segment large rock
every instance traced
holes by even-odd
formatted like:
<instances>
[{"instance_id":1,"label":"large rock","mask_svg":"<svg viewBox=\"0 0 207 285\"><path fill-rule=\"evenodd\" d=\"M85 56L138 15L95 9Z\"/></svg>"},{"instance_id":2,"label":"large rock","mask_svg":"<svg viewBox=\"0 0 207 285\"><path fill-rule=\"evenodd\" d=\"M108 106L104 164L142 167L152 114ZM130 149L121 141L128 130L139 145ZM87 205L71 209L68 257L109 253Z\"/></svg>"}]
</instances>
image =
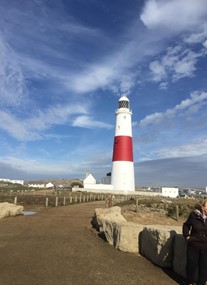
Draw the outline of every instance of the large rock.
<instances>
[{"instance_id":1,"label":"large rock","mask_svg":"<svg viewBox=\"0 0 207 285\"><path fill-rule=\"evenodd\" d=\"M144 256L155 264L161 267L172 267L173 263L173 244L176 233L176 230L179 234L181 231L181 227L174 227L156 226L158 227L150 226L146 226L148 227L144 227L142 234L141 241L141 252Z\"/></svg>"},{"instance_id":2,"label":"large rock","mask_svg":"<svg viewBox=\"0 0 207 285\"><path fill-rule=\"evenodd\" d=\"M106 239L109 244L114 246L122 251L134 253L139 253L139 236L144 226L131 222L127 222L125 218L121 215L121 207L116 206L109 208L99 208L95 209L94 217L92 222L95 227L99 229L100 232L103 232Z\"/></svg>"},{"instance_id":3,"label":"large rock","mask_svg":"<svg viewBox=\"0 0 207 285\"><path fill-rule=\"evenodd\" d=\"M104 231L105 229L105 223L106 221L110 221L114 222L119 223L126 221L126 219L122 216L121 212L121 208L117 206L113 206L115 207L107 208L96 208L94 213L93 222L92 220L93 226L94 226L98 228L100 232Z\"/></svg>"},{"instance_id":4,"label":"large rock","mask_svg":"<svg viewBox=\"0 0 207 285\"><path fill-rule=\"evenodd\" d=\"M105 220L104 223L104 229L103 231L106 239L108 243L112 245L116 248L122 251L134 253L138 253L139 251L139 236L143 229L143 225L141 225L131 222L121 221L123 222L118 222L109 220Z\"/></svg>"},{"instance_id":5,"label":"large rock","mask_svg":"<svg viewBox=\"0 0 207 285\"><path fill-rule=\"evenodd\" d=\"M116 242L115 247L122 251L134 253L139 253L139 246L140 240L139 238L144 226L131 222L123 222L119 224L118 223L115 232Z\"/></svg>"},{"instance_id":6,"label":"large rock","mask_svg":"<svg viewBox=\"0 0 207 285\"><path fill-rule=\"evenodd\" d=\"M4 203L0 203L0 218L9 217L13 216L22 215L23 213L23 206L21 206L13 204L6 202L2 202Z\"/></svg>"},{"instance_id":7,"label":"large rock","mask_svg":"<svg viewBox=\"0 0 207 285\"><path fill-rule=\"evenodd\" d=\"M187 248L187 243L182 234L177 234L174 239L174 245L173 250L174 254L173 261L173 271L184 277L186 277L186 266Z\"/></svg>"},{"instance_id":8,"label":"large rock","mask_svg":"<svg viewBox=\"0 0 207 285\"><path fill-rule=\"evenodd\" d=\"M109 244L115 246L113 247L117 247L117 236L120 234L116 231L119 230L118 227L119 223L118 225L117 222L110 220L104 220L104 225L103 229L104 235L106 239ZM126 223L125 221L124 223Z\"/></svg>"}]
</instances>

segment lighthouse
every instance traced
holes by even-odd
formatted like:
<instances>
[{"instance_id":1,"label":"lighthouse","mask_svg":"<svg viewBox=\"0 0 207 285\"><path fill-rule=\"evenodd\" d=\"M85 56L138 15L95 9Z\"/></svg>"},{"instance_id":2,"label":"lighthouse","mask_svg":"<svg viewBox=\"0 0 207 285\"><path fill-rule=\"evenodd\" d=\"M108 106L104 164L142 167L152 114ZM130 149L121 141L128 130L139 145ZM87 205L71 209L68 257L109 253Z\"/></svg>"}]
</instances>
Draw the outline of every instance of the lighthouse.
<instances>
[{"instance_id":1,"label":"lighthouse","mask_svg":"<svg viewBox=\"0 0 207 285\"><path fill-rule=\"evenodd\" d=\"M134 172L133 152L132 131L132 126L131 119L132 113L130 109L130 104L129 100L126 96L122 96L119 100L118 104L118 108L116 112L116 121L114 143L113 150L112 167L112 171L111 184L113 185L113 189L119 191L123 191L126 193L129 191L135 191Z\"/></svg>"}]
</instances>

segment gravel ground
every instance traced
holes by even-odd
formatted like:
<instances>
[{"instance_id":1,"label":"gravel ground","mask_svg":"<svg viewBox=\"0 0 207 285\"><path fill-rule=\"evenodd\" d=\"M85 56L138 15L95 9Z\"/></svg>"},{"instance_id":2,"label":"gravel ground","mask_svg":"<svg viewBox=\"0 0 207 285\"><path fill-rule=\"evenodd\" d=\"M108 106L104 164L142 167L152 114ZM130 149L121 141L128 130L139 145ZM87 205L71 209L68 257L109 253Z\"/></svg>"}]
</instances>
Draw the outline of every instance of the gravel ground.
<instances>
[{"instance_id":1,"label":"gravel ground","mask_svg":"<svg viewBox=\"0 0 207 285\"><path fill-rule=\"evenodd\" d=\"M22 216L6 218L0 220L0 283L6 285L107 285L114 285L118 284L127 285L167 285L182 284L181 278L169 271L158 268L141 256L135 254L125 253L115 249L97 236L95 231L91 228L90 224L95 208L100 207L104 207L105 202L93 202L89 203L58 207L39 211L36 215L30 216Z\"/></svg>"}]
</instances>

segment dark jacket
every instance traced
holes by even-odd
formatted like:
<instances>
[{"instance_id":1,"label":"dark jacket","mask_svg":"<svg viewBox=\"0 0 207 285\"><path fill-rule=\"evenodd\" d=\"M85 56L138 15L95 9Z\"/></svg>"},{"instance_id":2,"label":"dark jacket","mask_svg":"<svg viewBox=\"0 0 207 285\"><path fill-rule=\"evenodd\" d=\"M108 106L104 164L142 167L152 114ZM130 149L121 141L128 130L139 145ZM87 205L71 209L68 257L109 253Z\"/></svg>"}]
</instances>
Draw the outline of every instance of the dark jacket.
<instances>
[{"instance_id":1,"label":"dark jacket","mask_svg":"<svg viewBox=\"0 0 207 285\"><path fill-rule=\"evenodd\" d=\"M189 216L187 220L184 222L183 227L183 235L185 238L189 236L190 236L190 239L188 239L188 245L198 250L205 251L207 252L207 220L204 220L200 211L198 210L194 210Z\"/></svg>"}]
</instances>

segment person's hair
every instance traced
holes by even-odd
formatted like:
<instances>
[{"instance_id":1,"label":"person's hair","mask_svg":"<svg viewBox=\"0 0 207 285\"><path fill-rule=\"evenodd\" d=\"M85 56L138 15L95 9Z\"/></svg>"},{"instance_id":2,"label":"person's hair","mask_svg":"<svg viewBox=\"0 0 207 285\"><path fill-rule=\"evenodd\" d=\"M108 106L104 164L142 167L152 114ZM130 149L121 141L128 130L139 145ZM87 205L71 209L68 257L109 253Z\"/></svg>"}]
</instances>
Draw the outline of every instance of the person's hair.
<instances>
[{"instance_id":1,"label":"person's hair","mask_svg":"<svg viewBox=\"0 0 207 285\"><path fill-rule=\"evenodd\" d=\"M205 207L207 204L207 200L204 200L202 204L202 207Z\"/></svg>"},{"instance_id":2,"label":"person's hair","mask_svg":"<svg viewBox=\"0 0 207 285\"><path fill-rule=\"evenodd\" d=\"M201 211L202 209L200 204L195 204L194 209L197 210ZM202 206L203 206L203 205L202 204Z\"/></svg>"}]
</instances>

